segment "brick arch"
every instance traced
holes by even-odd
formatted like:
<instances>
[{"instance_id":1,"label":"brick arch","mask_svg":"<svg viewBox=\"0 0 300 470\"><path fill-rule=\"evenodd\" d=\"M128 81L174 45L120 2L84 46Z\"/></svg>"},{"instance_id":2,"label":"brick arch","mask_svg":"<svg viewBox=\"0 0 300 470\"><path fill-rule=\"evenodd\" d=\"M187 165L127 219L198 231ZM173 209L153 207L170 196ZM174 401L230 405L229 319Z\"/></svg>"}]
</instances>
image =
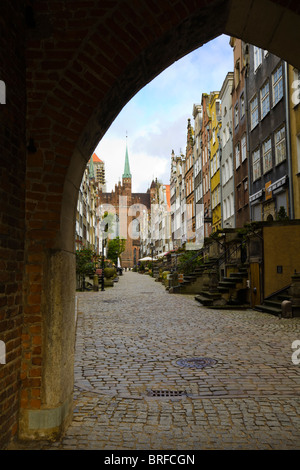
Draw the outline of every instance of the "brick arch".
<instances>
[{"instance_id":1,"label":"brick arch","mask_svg":"<svg viewBox=\"0 0 300 470\"><path fill-rule=\"evenodd\" d=\"M171 5L167 2L127 2L115 2L113 7L100 6L94 1L69 2L69 8L63 2L47 5L34 4L33 15L36 27L30 30L27 56L28 70L28 100L27 133L43 155L39 163L44 162L42 169L49 168L49 177L44 176L45 184L39 189L57 193L62 191L62 210L59 221L61 230L57 232L54 224L54 247L73 251L73 229L72 224L80 181L87 160L119 112L138 91L168 66L191 51L223 33L235 36L264 48L300 67L298 50L299 38L299 7L286 0L193 0L186 2L179 0ZM29 163L38 159L37 155L28 156ZM60 203L59 197L54 196L53 201Z\"/></svg>"},{"instance_id":2,"label":"brick arch","mask_svg":"<svg viewBox=\"0 0 300 470\"><path fill-rule=\"evenodd\" d=\"M93 0L66 0L59 2L27 0L25 13L19 1L13 11L8 0L4 0L6 17L5 46L0 52L4 59L5 50L11 54L13 65L4 78L8 89L19 87L20 94L11 93L10 99L14 109L0 120L6 119L4 141L16 139L15 145L1 145L9 162L13 157L20 163L17 174L12 164L0 174L3 180L9 178L4 188L14 196L20 207L14 219L9 212L12 208L3 209L3 222L8 234L14 229L17 217L19 245L14 264L8 276L1 277L7 284L5 295L15 303L13 312L18 312L11 338L16 338L12 352L17 357L15 369L10 370L9 404L13 404L14 416L5 415L5 436L13 436L19 423L20 438L57 437L68 423L72 414L75 289L74 268L74 219L78 191L85 164L95 147L117 115L134 94L165 68L186 54L222 33L235 36L269 50L296 66L300 67L298 48L300 32L300 5L289 0L178 0L171 2L164 0L120 0L100 2ZM23 322L22 361L20 365L20 314ZM8 259L14 249L6 241L4 247ZM24 265L24 272L16 277L13 270ZM21 397L19 419L16 408L19 392ZM25 122L24 95L27 97L27 113ZM23 51L26 61L26 70L23 57L18 51ZM25 168L25 145L27 148Z\"/></svg>"}]
</instances>

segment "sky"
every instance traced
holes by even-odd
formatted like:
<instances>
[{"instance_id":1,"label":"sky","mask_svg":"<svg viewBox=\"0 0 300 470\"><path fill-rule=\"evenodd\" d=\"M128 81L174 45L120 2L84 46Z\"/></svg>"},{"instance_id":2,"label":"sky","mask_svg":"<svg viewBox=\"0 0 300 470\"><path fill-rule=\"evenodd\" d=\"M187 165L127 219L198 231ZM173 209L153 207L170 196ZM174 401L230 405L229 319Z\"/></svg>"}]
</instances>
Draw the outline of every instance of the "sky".
<instances>
[{"instance_id":1,"label":"sky","mask_svg":"<svg viewBox=\"0 0 300 470\"><path fill-rule=\"evenodd\" d=\"M132 98L122 110L99 143L95 150L98 157L105 162L106 189L109 193L122 178L124 168L126 147L127 143L130 166L132 177L132 192L146 192L154 178L164 184L170 184L171 153L173 149L176 155L185 154L186 146L188 117L193 127L193 105L201 103L202 93L209 93L213 91L219 91L228 72L233 70L233 50L229 44L230 36L222 35L182 58L166 69Z\"/></svg>"}]
</instances>

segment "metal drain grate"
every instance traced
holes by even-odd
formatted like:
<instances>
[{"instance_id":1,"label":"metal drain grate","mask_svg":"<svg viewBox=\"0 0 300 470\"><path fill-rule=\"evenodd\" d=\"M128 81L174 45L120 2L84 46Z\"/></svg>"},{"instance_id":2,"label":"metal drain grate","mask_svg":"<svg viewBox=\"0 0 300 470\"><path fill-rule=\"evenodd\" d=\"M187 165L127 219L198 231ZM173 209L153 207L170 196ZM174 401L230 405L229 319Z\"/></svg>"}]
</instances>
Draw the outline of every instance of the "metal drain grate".
<instances>
[{"instance_id":1,"label":"metal drain grate","mask_svg":"<svg viewBox=\"0 0 300 470\"><path fill-rule=\"evenodd\" d=\"M211 358L203 357L198 357L194 358L186 358L176 361L176 364L182 367L194 368L201 369L206 367L216 365L217 361Z\"/></svg>"},{"instance_id":2,"label":"metal drain grate","mask_svg":"<svg viewBox=\"0 0 300 470\"><path fill-rule=\"evenodd\" d=\"M175 397L186 396L186 391L170 390L148 390L147 392L147 396L152 397Z\"/></svg>"}]
</instances>

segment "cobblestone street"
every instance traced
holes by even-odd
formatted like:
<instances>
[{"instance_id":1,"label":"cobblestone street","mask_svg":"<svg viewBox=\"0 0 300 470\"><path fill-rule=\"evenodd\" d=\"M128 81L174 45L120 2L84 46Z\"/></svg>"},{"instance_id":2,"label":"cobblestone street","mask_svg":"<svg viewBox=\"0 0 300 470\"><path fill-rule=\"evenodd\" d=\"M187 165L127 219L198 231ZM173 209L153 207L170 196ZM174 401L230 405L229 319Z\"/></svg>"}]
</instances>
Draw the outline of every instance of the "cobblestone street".
<instances>
[{"instance_id":1,"label":"cobblestone street","mask_svg":"<svg viewBox=\"0 0 300 470\"><path fill-rule=\"evenodd\" d=\"M78 293L77 332L75 366L74 419L61 442L43 445L44 449L174 450L227 449L300 449L300 366L292 363L292 342L300 337L300 318L282 319L256 311L212 310L198 304L193 297L168 293L161 284L147 276L127 271L115 286L104 291ZM183 360L198 358L193 364Z\"/></svg>"}]
</instances>

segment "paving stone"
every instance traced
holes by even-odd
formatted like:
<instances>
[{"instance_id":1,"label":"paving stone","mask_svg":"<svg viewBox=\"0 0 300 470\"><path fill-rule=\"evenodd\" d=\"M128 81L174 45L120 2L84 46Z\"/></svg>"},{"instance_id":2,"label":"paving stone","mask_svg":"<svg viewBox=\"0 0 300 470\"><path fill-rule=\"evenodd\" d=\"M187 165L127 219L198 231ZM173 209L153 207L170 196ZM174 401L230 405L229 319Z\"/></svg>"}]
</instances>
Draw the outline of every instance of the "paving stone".
<instances>
[{"instance_id":1,"label":"paving stone","mask_svg":"<svg viewBox=\"0 0 300 470\"><path fill-rule=\"evenodd\" d=\"M39 444L42 449L84 449L147 450L248 449L300 449L300 397L300 366L293 365L291 358L293 341L300 338L300 318L280 320L276 317L249 309L241 311L212 310L199 306L194 297L169 293L150 277L127 271L115 286L102 292L77 293L80 313L77 322L75 365L74 415L73 422L60 442ZM180 358L208 357L216 360L216 364L202 369L181 367L176 363ZM147 397L147 390L187 391L188 397Z\"/></svg>"}]
</instances>

